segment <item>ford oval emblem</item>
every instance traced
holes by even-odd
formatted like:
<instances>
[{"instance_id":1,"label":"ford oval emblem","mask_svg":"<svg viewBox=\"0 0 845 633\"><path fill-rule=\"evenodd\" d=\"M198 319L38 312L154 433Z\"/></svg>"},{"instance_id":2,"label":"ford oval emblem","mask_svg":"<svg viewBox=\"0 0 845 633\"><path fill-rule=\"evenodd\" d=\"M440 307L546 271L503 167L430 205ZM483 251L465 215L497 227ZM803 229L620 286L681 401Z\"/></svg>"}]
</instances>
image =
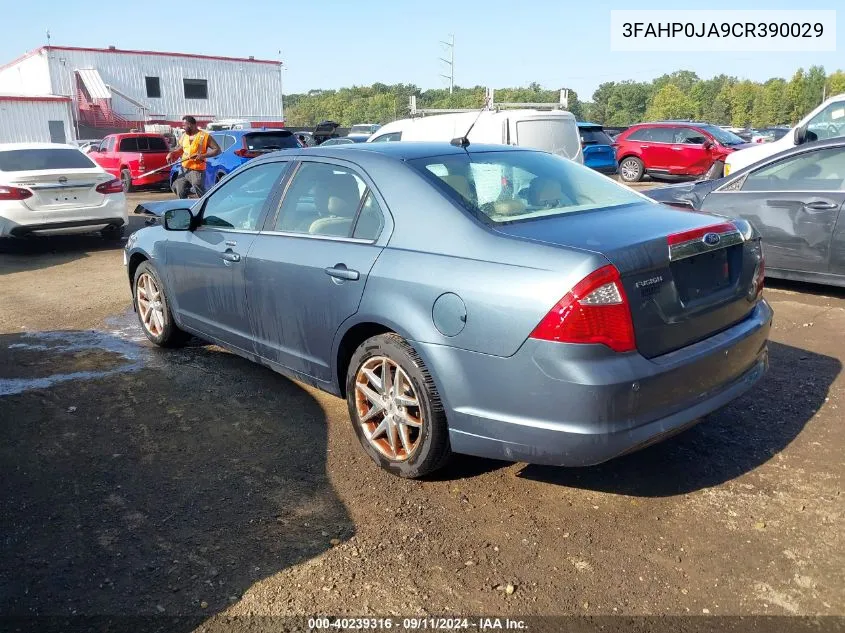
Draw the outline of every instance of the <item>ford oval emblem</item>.
<instances>
[{"instance_id":1,"label":"ford oval emblem","mask_svg":"<svg viewBox=\"0 0 845 633\"><path fill-rule=\"evenodd\" d=\"M64 184L68 182L68 181L67 177L63 176L58 177L58 181L60 184Z\"/></svg>"},{"instance_id":2,"label":"ford oval emblem","mask_svg":"<svg viewBox=\"0 0 845 633\"><path fill-rule=\"evenodd\" d=\"M720 235L716 233L710 233L704 234L702 241L708 246L716 246L720 243L721 239Z\"/></svg>"}]
</instances>

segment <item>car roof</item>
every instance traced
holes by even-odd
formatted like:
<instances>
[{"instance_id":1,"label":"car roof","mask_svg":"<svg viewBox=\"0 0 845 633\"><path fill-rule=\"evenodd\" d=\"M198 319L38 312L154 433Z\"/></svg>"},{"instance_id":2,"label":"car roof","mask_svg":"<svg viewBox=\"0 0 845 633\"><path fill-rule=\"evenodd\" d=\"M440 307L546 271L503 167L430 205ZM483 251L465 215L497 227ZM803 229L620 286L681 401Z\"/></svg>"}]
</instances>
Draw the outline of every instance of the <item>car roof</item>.
<instances>
[{"instance_id":1,"label":"car roof","mask_svg":"<svg viewBox=\"0 0 845 633\"><path fill-rule=\"evenodd\" d=\"M472 144L465 148L457 147L445 142L431 142L397 141L395 142L363 143L353 143L340 146L334 145L327 147L320 146L305 148L284 150L266 155L267 158L276 155L293 156L319 156L348 159L352 156L381 155L401 161L411 160L436 156L497 152L540 152L529 148L486 144Z\"/></svg>"},{"instance_id":2,"label":"car roof","mask_svg":"<svg viewBox=\"0 0 845 633\"><path fill-rule=\"evenodd\" d=\"M248 134L275 132L273 133L284 132L289 132L291 135L303 133L301 132L294 132L288 129L276 128L248 128L244 129L224 130L213 130L209 133L213 135L218 134L216 135L228 134L238 136Z\"/></svg>"},{"instance_id":3,"label":"car roof","mask_svg":"<svg viewBox=\"0 0 845 633\"><path fill-rule=\"evenodd\" d=\"M0 143L0 151L22 150L33 149L71 149L79 151L78 146L67 144L39 142L18 142L14 143Z\"/></svg>"},{"instance_id":4,"label":"car roof","mask_svg":"<svg viewBox=\"0 0 845 633\"><path fill-rule=\"evenodd\" d=\"M600 128L603 126L600 124L589 122L580 121L578 122L577 123L578 127L595 127Z\"/></svg>"},{"instance_id":5,"label":"car roof","mask_svg":"<svg viewBox=\"0 0 845 633\"><path fill-rule=\"evenodd\" d=\"M633 125L630 127L659 126L676 126L680 125L691 126L710 127L714 127L714 125L706 122L682 120L666 120L662 121L646 122Z\"/></svg>"}]
</instances>

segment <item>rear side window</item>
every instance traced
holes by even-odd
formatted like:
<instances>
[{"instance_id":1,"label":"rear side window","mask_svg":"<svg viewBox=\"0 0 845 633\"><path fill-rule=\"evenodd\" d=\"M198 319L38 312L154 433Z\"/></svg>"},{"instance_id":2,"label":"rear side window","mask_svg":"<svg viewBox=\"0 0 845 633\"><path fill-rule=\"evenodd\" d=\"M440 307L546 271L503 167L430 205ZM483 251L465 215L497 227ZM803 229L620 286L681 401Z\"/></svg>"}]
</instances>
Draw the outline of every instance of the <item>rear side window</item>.
<instances>
[{"instance_id":1,"label":"rear side window","mask_svg":"<svg viewBox=\"0 0 845 633\"><path fill-rule=\"evenodd\" d=\"M67 148L56 148L54 149L35 149L0 151L0 171L8 172L65 169L84 169L96 167L95 163L79 150Z\"/></svg>"},{"instance_id":2,"label":"rear side window","mask_svg":"<svg viewBox=\"0 0 845 633\"><path fill-rule=\"evenodd\" d=\"M579 130L582 144L589 145L611 145L613 142L607 134L600 128L581 128Z\"/></svg>"},{"instance_id":3,"label":"rear side window","mask_svg":"<svg viewBox=\"0 0 845 633\"><path fill-rule=\"evenodd\" d=\"M289 132L279 132L273 133L249 134L245 135L245 142L247 150L274 150L299 148L299 146L294 135Z\"/></svg>"},{"instance_id":4,"label":"rear side window","mask_svg":"<svg viewBox=\"0 0 845 633\"><path fill-rule=\"evenodd\" d=\"M121 139L120 144L119 151L124 152L165 152L169 151L166 141L163 137L142 137L129 137Z\"/></svg>"},{"instance_id":5,"label":"rear side window","mask_svg":"<svg viewBox=\"0 0 845 633\"><path fill-rule=\"evenodd\" d=\"M575 124L571 120L549 119L532 119L528 120L517 121L516 125L518 146L540 149L569 158L575 157L580 149L580 139Z\"/></svg>"},{"instance_id":6,"label":"rear side window","mask_svg":"<svg viewBox=\"0 0 845 633\"><path fill-rule=\"evenodd\" d=\"M386 133L375 138L370 142L393 142L401 140L402 132L393 132L391 133Z\"/></svg>"}]
</instances>

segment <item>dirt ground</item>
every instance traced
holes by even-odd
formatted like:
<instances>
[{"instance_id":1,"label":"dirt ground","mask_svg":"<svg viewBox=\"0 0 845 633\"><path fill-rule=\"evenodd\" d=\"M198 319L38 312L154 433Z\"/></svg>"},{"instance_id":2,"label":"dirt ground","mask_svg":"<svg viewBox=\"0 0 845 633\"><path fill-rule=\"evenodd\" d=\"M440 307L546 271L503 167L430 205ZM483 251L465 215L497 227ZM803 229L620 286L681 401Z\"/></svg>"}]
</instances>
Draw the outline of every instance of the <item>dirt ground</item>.
<instances>
[{"instance_id":1,"label":"dirt ground","mask_svg":"<svg viewBox=\"0 0 845 633\"><path fill-rule=\"evenodd\" d=\"M753 391L685 433L659 445L591 469L557 469L460 457L434 480L404 482L376 468L358 447L343 401L291 381L218 349L198 343L178 351L156 350L144 340L131 309L121 250L92 237L48 238L0 253L0 616L146 615L190 617L162 630L191 630L238 616L319 615L650 615L845 615L845 543L843 499L845 292L817 286L770 282L765 294L775 310L770 373Z\"/></svg>"}]
</instances>

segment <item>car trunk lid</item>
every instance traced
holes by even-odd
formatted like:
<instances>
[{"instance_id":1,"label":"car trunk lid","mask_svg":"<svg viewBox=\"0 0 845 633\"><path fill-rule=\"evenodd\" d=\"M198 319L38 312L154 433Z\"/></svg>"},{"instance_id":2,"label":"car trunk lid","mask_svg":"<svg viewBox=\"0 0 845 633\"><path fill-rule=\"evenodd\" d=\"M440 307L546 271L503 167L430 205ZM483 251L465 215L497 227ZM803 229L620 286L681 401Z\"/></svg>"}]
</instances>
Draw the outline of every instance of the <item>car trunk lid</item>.
<instances>
[{"instance_id":1,"label":"car trunk lid","mask_svg":"<svg viewBox=\"0 0 845 633\"><path fill-rule=\"evenodd\" d=\"M13 186L30 190L33 195L23 200L23 204L34 211L49 211L84 206L95 206L103 202L105 196L96 190L96 186L113 179L110 175L97 168L90 169L30 171L6 174L4 180Z\"/></svg>"},{"instance_id":2,"label":"car trunk lid","mask_svg":"<svg viewBox=\"0 0 845 633\"><path fill-rule=\"evenodd\" d=\"M599 253L618 269L630 305L638 352L649 358L670 352L708 337L742 320L753 308L753 288L756 269L761 253L758 240L747 245L739 229L724 218L706 214L684 211L646 202L598 211L568 214L498 226L494 229L509 236Z\"/></svg>"}]
</instances>

